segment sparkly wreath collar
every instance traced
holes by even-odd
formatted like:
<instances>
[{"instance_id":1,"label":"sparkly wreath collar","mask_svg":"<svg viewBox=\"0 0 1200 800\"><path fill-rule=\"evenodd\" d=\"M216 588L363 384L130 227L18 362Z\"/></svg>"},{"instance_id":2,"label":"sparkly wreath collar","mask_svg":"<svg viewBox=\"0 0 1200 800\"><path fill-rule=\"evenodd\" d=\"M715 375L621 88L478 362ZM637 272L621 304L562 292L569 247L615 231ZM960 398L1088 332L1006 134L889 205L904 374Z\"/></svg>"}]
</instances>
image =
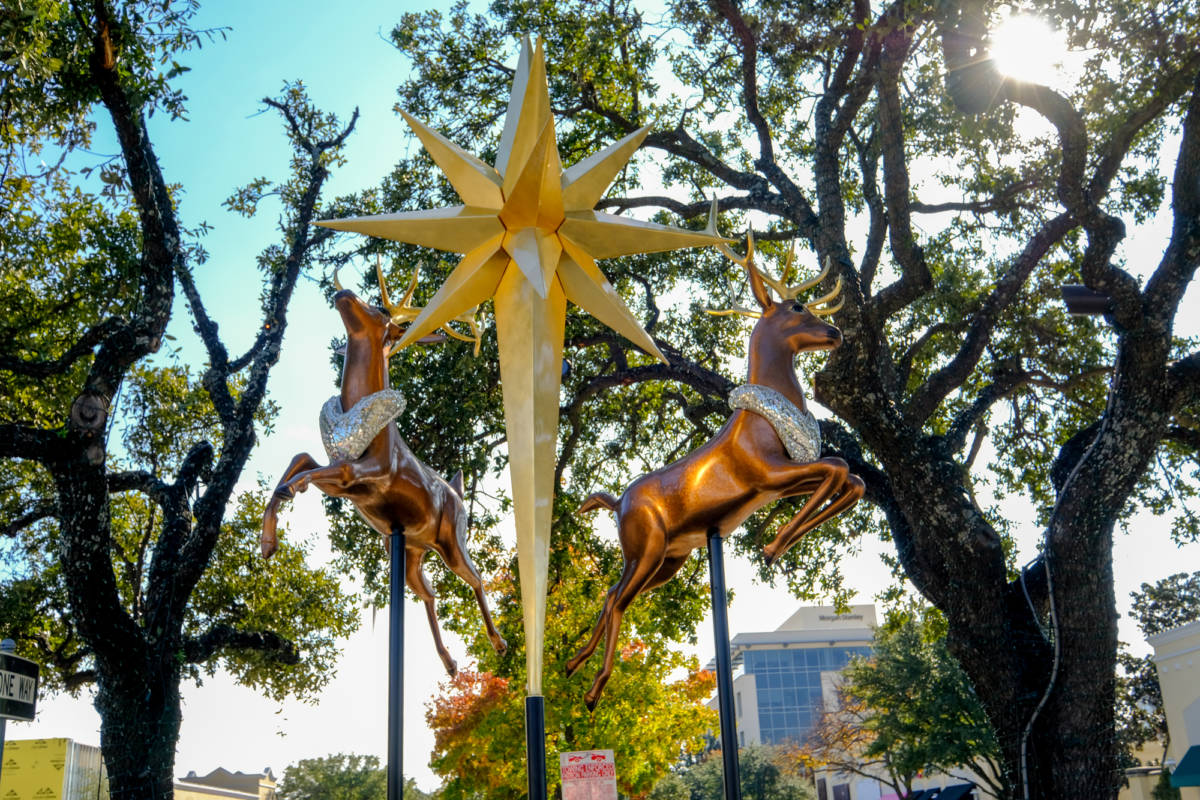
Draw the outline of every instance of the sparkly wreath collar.
<instances>
[{"instance_id":1,"label":"sparkly wreath collar","mask_svg":"<svg viewBox=\"0 0 1200 800\"><path fill-rule=\"evenodd\" d=\"M348 411L343 411L339 396L335 395L328 400L321 409L319 420L322 441L330 460L353 461L359 458L373 439L404 410L406 403L404 396L399 390L385 389L362 398Z\"/></svg>"},{"instance_id":2,"label":"sparkly wreath collar","mask_svg":"<svg viewBox=\"0 0 1200 800\"><path fill-rule=\"evenodd\" d=\"M730 392L728 403L731 408L748 410L765 418L772 426L782 442L790 458L801 463L816 461L820 457L821 441L819 424L810 412L800 410L780 392L765 386L754 384L746 384L737 387Z\"/></svg>"}]
</instances>

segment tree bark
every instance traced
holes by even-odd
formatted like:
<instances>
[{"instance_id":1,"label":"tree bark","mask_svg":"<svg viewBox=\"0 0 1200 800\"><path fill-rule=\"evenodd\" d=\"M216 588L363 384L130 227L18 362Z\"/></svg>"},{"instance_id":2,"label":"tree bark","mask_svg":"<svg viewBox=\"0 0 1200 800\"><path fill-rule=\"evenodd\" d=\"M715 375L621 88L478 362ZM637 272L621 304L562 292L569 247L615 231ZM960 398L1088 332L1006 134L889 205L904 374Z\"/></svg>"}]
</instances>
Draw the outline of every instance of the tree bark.
<instances>
[{"instance_id":1,"label":"tree bark","mask_svg":"<svg viewBox=\"0 0 1200 800\"><path fill-rule=\"evenodd\" d=\"M95 705L101 717L101 746L109 778L110 793L113 800L170 800L173 796L175 752L181 722L180 669L172 660L151 659L140 664L111 665L99 675Z\"/></svg>"}]
</instances>

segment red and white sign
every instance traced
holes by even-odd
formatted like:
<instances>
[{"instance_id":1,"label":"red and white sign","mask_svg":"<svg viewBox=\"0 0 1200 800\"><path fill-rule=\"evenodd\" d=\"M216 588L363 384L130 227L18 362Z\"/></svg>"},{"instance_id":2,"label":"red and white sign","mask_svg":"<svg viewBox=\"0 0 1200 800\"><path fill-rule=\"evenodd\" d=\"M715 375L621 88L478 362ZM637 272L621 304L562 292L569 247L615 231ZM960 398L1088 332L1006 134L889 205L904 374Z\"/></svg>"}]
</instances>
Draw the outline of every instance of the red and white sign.
<instances>
[{"instance_id":1,"label":"red and white sign","mask_svg":"<svg viewBox=\"0 0 1200 800\"><path fill-rule=\"evenodd\" d=\"M612 750L594 750L588 751L560 753L560 772L562 780L563 800L618 800L614 755Z\"/></svg>"}]
</instances>

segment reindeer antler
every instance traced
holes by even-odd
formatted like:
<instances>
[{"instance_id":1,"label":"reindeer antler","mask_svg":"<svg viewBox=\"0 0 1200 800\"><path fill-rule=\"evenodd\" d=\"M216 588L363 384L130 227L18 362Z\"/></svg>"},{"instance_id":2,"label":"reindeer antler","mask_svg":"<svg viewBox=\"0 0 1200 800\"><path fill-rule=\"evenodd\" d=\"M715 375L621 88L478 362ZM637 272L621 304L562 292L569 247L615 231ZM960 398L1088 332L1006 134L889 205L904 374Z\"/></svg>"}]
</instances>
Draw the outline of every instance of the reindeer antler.
<instances>
[{"instance_id":1,"label":"reindeer antler","mask_svg":"<svg viewBox=\"0 0 1200 800\"><path fill-rule=\"evenodd\" d=\"M828 316L840 310L845 302L843 297L836 305L830 306L829 304L840 295L843 284L840 275L836 281L833 289L828 293L805 304L811 314L818 316ZM818 277L801 285L797 290L797 294L802 291L817 285L829 274L833 265L832 257L826 255L824 268Z\"/></svg>"},{"instance_id":2,"label":"reindeer antler","mask_svg":"<svg viewBox=\"0 0 1200 800\"><path fill-rule=\"evenodd\" d=\"M421 264L416 268L404 295L399 304L391 303L388 294L379 256L377 256L375 267L379 284L382 302L396 325L408 325L422 312L423 307L415 307L410 304L417 284ZM473 354L478 357L480 351L481 337L475 318L479 306L475 306L452 320L468 325L472 335L463 334L444 324L441 329L453 338L474 343Z\"/></svg>"},{"instance_id":3,"label":"reindeer antler","mask_svg":"<svg viewBox=\"0 0 1200 800\"><path fill-rule=\"evenodd\" d=\"M772 304L761 274L754 263L755 248L752 230L747 229L747 250L745 256L739 257L722 239L717 230L717 200L714 195L711 203L706 232L718 238L717 249L725 256L745 269L754 297L764 311ZM739 306L735 303L732 309L721 311L707 310L718 315L726 315L735 313L754 318L760 317L761 313Z\"/></svg>"},{"instance_id":4,"label":"reindeer antler","mask_svg":"<svg viewBox=\"0 0 1200 800\"><path fill-rule=\"evenodd\" d=\"M719 242L716 246L723 255L745 268L753 291L760 305L765 309L771 302L765 291L766 287L773 289L782 301L793 300L802 293L818 285L829 275L833 263L831 257L826 256L824 268L815 278L793 285L786 284L794 268L794 247L790 249L785 257L781 277L776 279L757 267L754 261L755 246L752 230L747 229L747 251L745 256L740 257L725 242ZM842 308L844 299L835 306L827 305L841 293L843 279L839 276L834 287L828 294L805 304L810 312L818 316L829 316ZM716 315L738 314L754 318L760 317L761 313L735 303L731 308L722 310L706 309L708 313ZM716 229L717 213L717 200L713 197L706 231L715 236L720 236ZM761 298L757 286L763 289Z\"/></svg>"}]
</instances>

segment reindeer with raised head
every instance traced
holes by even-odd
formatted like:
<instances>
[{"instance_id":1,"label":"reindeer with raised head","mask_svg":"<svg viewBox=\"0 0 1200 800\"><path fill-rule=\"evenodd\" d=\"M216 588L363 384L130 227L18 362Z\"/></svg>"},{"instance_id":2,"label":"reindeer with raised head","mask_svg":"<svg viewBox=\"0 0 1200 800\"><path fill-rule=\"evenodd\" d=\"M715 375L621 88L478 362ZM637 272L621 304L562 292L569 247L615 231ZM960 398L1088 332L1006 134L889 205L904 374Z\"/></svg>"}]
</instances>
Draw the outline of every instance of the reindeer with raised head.
<instances>
[{"instance_id":1,"label":"reindeer with raised head","mask_svg":"<svg viewBox=\"0 0 1200 800\"><path fill-rule=\"evenodd\" d=\"M830 261L818 277L795 286L786 287L787 269L779 282L759 272L753 262L753 237L748 237L746 257L738 257L727 245L719 245L724 254L745 268L759 311L736 307L728 312L758 317L749 344L748 383L732 391L729 402L734 411L714 438L676 462L637 478L618 499L604 492L592 494L580 507L580 514L603 507L615 513L624 562L621 578L609 591L590 640L567 664L568 676L579 670L605 637L604 661L584 699L593 710L611 673L623 614L635 597L673 578L694 549L706 546L710 530L725 538L761 506L785 497L810 495L802 507L765 548L767 562L773 562L810 530L853 506L863 496L864 484L839 457L820 458L820 428L806 407L805 397L794 370L794 358L801 352L833 349L841 343L840 329L820 319L842 307L829 305L841 291L840 278L833 291L806 304L796 299L800 293L818 285L830 272ZM769 296L768 282L780 295L778 302ZM715 236L715 207L708 226Z\"/></svg>"},{"instance_id":2,"label":"reindeer with raised head","mask_svg":"<svg viewBox=\"0 0 1200 800\"><path fill-rule=\"evenodd\" d=\"M467 515L463 502L463 482L461 469L448 483L409 450L394 421L406 404L401 393L389 387L388 355L418 311L409 304L416 284L416 274L400 304L390 303L380 267L376 265L385 310L371 306L333 280L339 291L332 298L347 333L340 395L333 396L320 411L320 428L330 464L323 467L306 452L295 456L272 494L264 513L261 546L263 556L269 558L277 548L277 515L280 504L313 485L327 495L349 499L365 522L382 535L389 552L392 530L402 530L407 554L406 584L424 603L437 652L450 676L456 675L456 664L443 644L435 612L433 591L420 562L429 549L437 553L451 570L473 588L491 644L500 653L507 645L494 626L483 591L482 580L466 551ZM445 337L435 336L422 341L439 341ZM448 328L457 338L467 338Z\"/></svg>"}]
</instances>

